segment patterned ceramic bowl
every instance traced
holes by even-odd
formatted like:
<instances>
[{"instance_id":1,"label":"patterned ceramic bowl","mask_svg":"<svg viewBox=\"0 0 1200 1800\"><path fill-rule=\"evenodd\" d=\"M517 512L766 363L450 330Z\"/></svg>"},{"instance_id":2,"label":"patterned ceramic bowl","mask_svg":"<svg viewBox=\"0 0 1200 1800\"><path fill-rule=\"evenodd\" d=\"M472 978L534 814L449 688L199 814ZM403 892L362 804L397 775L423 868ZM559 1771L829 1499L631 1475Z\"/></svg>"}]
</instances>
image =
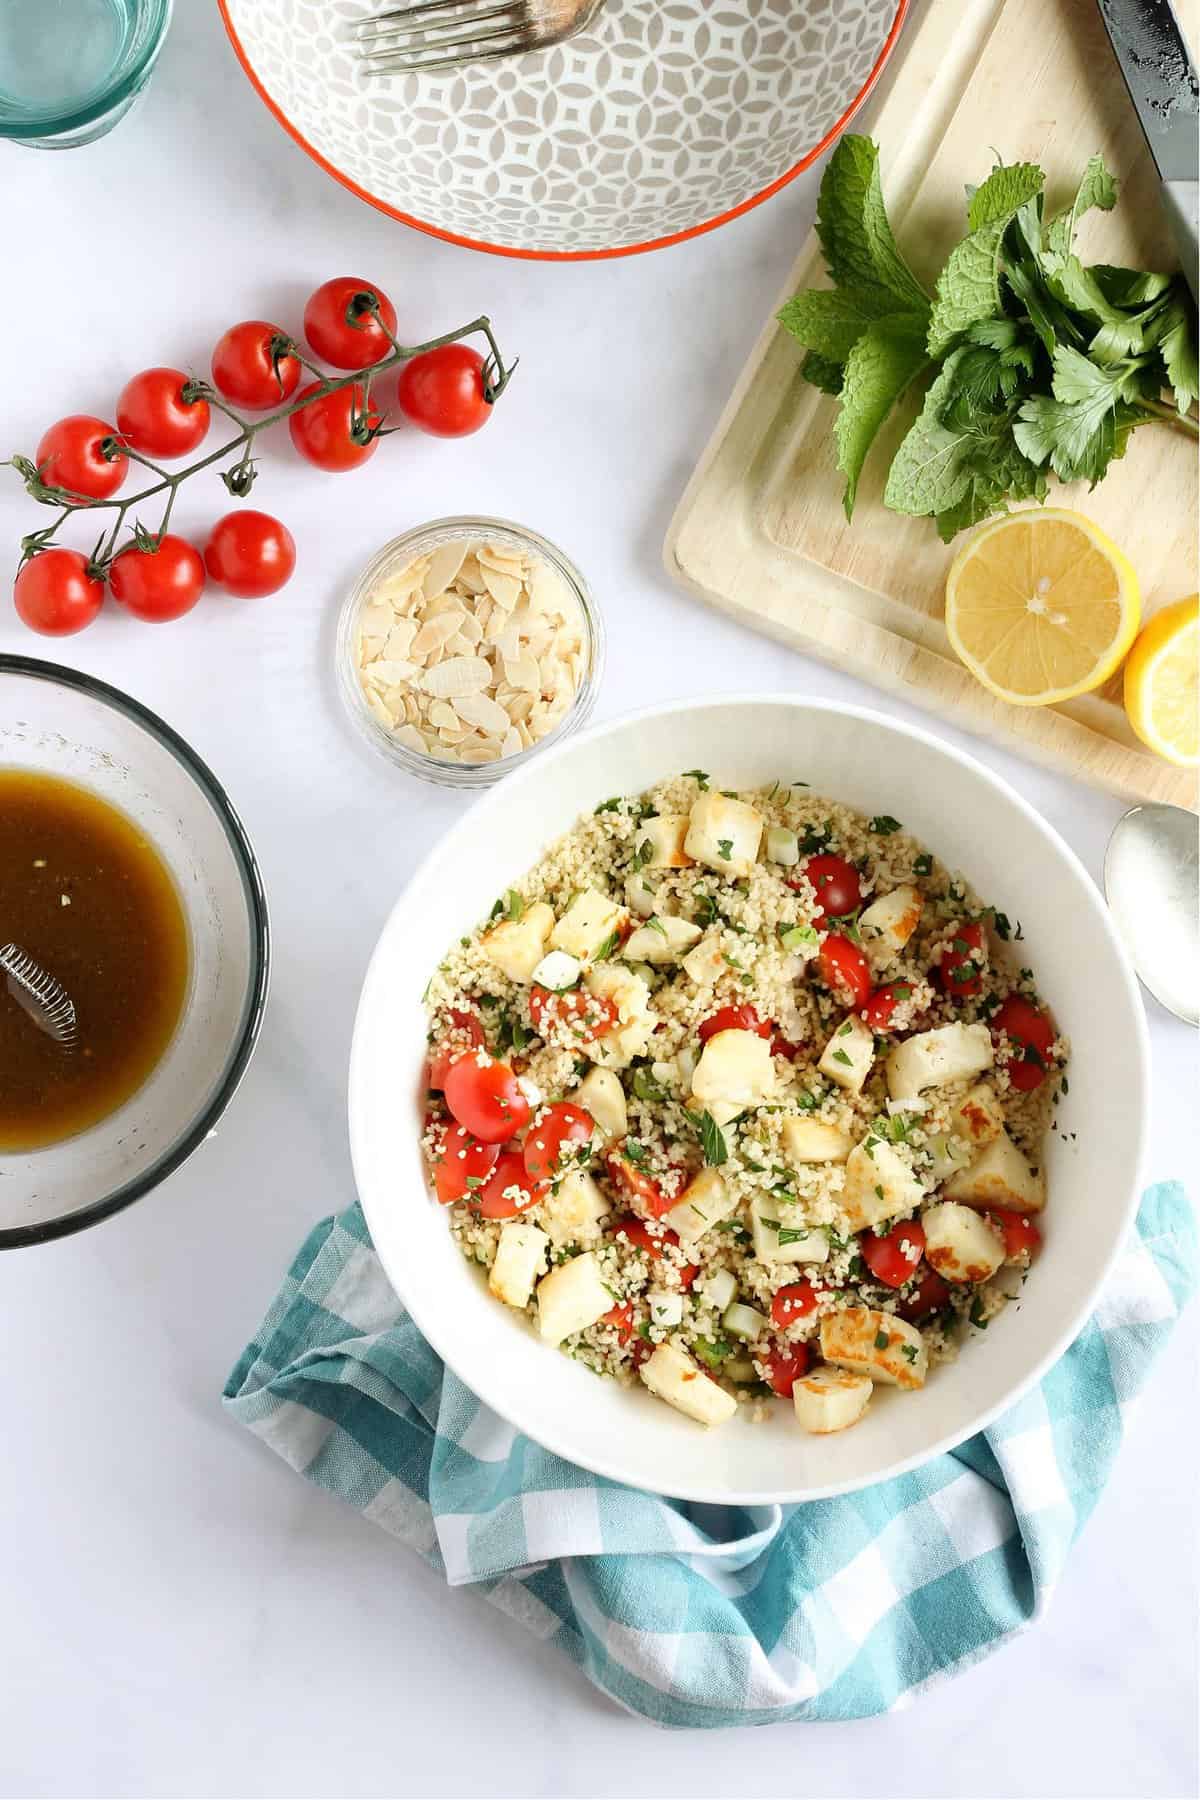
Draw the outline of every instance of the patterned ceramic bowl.
<instances>
[{"instance_id":1,"label":"patterned ceramic bowl","mask_svg":"<svg viewBox=\"0 0 1200 1800\"><path fill-rule=\"evenodd\" d=\"M355 23L383 9L383 0L218 0L232 41L249 78L278 120L312 157L352 191L408 224L471 247L520 256L578 258L621 255L657 247L709 230L766 198L811 163L848 123L873 85L898 35L909 0L644 0L611 0L588 33L551 50L437 74L366 78L354 58Z\"/></svg>"}]
</instances>

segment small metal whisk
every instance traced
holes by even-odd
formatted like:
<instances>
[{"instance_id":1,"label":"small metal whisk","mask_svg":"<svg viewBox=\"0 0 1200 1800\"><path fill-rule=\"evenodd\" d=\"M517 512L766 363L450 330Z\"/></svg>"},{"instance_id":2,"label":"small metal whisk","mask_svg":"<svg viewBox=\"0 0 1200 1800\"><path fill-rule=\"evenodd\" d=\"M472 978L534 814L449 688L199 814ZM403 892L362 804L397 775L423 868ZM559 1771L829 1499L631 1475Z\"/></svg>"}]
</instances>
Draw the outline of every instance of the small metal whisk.
<instances>
[{"instance_id":1,"label":"small metal whisk","mask_svg":"<svg viewBox=\"0 0 1200 1800\"><path fill-rule=\"evenodd\" d=\"M62 985L16 944L8 943L0 947L0 972L4 976L8 991L37 1026L67 1051L74 1049L77 1035L76 1008Z\"/></svg>"},{"instance_id":2,"label":"small metal whisk","mask_svg":"<svg viewBox=\"0 0 1200 1800\"><path fill-rule=\"evenodd\" d=\"M606 0L411 0L358 22L358 49L365 74L400 74L436 71L547 47L583 32L600 11Z\"/></svg>"}]
</instances>

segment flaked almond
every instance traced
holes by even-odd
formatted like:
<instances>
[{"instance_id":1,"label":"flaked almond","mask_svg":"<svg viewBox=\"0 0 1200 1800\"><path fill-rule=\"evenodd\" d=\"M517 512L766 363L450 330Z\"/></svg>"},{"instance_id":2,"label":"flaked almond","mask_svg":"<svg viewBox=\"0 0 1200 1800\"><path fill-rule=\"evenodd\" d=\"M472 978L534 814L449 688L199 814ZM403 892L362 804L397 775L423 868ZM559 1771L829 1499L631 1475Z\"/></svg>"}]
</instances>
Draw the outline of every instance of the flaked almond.
<instances>
[{"instance_id":1,"label":"flaked almond","mask_svg":"<svg viewBox=\"0 0 1200 1800\"><path fill-rule=\"evenodd\" d=\"M462 614L456 610L445 612L429 619L419 627L412 641L411 654L415 659L424 659L433 651L441 647L453 636L457 635Z\"/></svg>"},{"instance_id":2,"label":"flaked almond","mask_svg":"<svg viewBox=\"0 0 1200 1800\"><path fill-rule=\"evenodd\" d=\"M380 658L371 662L364 671L366 680L376 687L391 687L410 680L418 671L418 664L410 660Z\"/></svg>"},{"instance_id":3,"label":"flaked almond","mask_svg":"<svg viewBox=\"0 0 1200 1800\"><path fill-rule=\"evenodd\" d=\"M428 717L431 723L438 728L457 732L462 729L460 718L452 703L447 700L435 699L429 707Z\"/></svg>"},{"instance_id":4,"label":"flaked almond","mask_svg":"<svg viewBox=\"0 0 1200 1800\"><path fill-rule=\"evenodd\" d=\"M421 685L426 692L441 698L452 699L481 693L487 686L491 678L491 667L481 656L462 656L447 659L436 667L427 670L421 680Z\"/></svg>"},{"instance_id":5,"label":"flaked almond","mask_svg":"<svg viewBox=\"0 0 1200 1800\"><path fill-rule=\"evenodd\" d=\"M444 544L432 553L422 583L422 589L425 600L431 600L451 587L461 568L469 547L465 540L457 539Z\"/></svg>"},{"instance_id":6,"label":"flaked almond","mask_svg":"<svg viewBox=\"0 0 1200 1800\"><path fill-rule=\"evenodd\" d=\"M504 708L486 694L480 692L461 696L455 700L455 710L461 718L486 732L503 736L510 726L511 721Z\"/></svg>"},{"instance_id":7,"label":"flaked almond","mask_svg":"<svg viewBox=\"0 0 1200 1800\"><path fill-rule=\"evenodd\" d=\"M481 564L481 570L486 588L497 604L510 612L516 608L524 590L522 580L517 576L497 569L487 564Z\"/></svg>"}]
</instances>

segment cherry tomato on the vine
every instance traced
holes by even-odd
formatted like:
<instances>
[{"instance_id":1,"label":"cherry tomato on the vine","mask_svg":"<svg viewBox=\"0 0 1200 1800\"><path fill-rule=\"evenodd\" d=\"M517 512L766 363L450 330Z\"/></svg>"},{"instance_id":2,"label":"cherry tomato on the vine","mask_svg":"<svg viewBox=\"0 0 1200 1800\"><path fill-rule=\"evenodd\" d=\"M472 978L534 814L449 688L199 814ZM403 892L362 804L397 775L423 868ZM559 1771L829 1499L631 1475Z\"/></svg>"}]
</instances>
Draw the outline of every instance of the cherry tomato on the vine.
<instances>
[{"instance_id":1,"label":"cherry tomato on the vine","mask_svg":"<svg viewBox=\"0 0 1200 1800\"><path fill-rule=\"evenodd\" d=\"M453 1116L474 1136L487 1143L505 1143L524 1127L530 1116L530 1107L513 1071L507 1064L496 1060L480 1061L476 1054L457 1059L447 1071L443 1090L446 1104Z\"/></svg>"},{"instance_id":2,"label":"cherry tomato on the vine","mask_svg":"<svg viewBox=\"0 0 1200 1800\"><path fill-rule=\"evenodd\" d=\"M31 629L47 636L66 636L82 630L95 618L103 603L104 583L90 573L87 558L78 551L54 547L40 552L25 562L18 573L14 586L14 604L19 617Z\"/></svg>"},{"instance_id":3,"label":"cherry tomato on the vine","mask_svg":"<svg viewBox=\"0 0 1200 1800\"><path fill-rule=\"evenodd\" d=\"M808 859L802 866L801 872L816 892L816 917L821 921L848 916L858 911L862 903L861 885L858 871L852 863L835 854L819 854Z\"/></svg>"},{"instance_id":4,"label":"cherry tomato on the vine","mask_svg":"<svg viewBox=\"0 0 1200 1800\"><path fill-rule=\"evenodd\" d=\"M190 377L181 371L167 367L155 367L143 371L129 381L120 395L117 406L117 422L120 433L132 448L154 458L175 458L188 454L202 442L210 426L210 407L204 398L185 400L182 393Z\"/></svg>"},{"instance_id":5,"label":"cherry tomato on the vine","mask_svg":"<svg viewBox=\"0 0 1200 1800\"><path fill-rule=\"evenodd\" d=\"M185 614L196 604L204 588L205 574L202 558L192 545L178 536L167 534L144 545L132 544L118 553L109 568L109 583L115 600L136 617L147 622L168 622Z\"/></svg>"},{"instance_id":6,"label":"cherry tomato on the vine","mask_svg":"<svg viewBox=\"0 0 1200 1800\"><path fill-rule=\"evenodd\" d=\"M725 1006L699 1024L696 1034L702 1043L718 1033L730 1030L742 1030L770 1040L776 1034L773 1024L762 1020L754 1007L748 1004Z\"/></svg>"},{"instance_id":7,"label":"cherry tomato on the vine","mask_svg":"<svg viewBox=\"0 0 1200 1800\"><path fill-rule=\"evenodd\" d=\"M894 1225L884 1236L877 1236L872 1230L863 1231L858 1240L860 1254L874 1278L888 1287L899 1288L912 1279L924 1255L926 1234L918 1221L910 1220Z\"/></svg>"},{"instance_id":8,"label":"cherry tomato on the vine","mask_svg":"<svg viewBox=\"0 0 1200 1800\"><path fill-rule=\"evenodd\" d=\"M544 1116L531 1125L524 1144L524 1162L529 1175L536 1179L552 1179L573 1163L578 1163L580 1151L592 1141L596 1128L594 1120L588 1112L567 1102L560 1102L550 1107Z\"/></svg>"},{"instance_id":9,"label":"cherry tomato on the vine","mask_svg":"<svg viewBox=\"0 0 1200 1800\"><path fill-rule=\"evenodd\" d=\"M307 461L328 472L342 472L359 467L375 453L382 418L367 401L363 387L356 384L320 395L321 383L314 382L305 387L297 398L303 402L308 395L319 395L289 416L288 427L294 446Z\"/></svg>"},{"instance_id":10,"label":"cherry tomato on the vine","mask_svg":"<svg viewBox=\"0 0 1200 1800\"><path fill-rule=\"evenodd\" d=\"M445 345L412 358L402 367L397 388L397 402L402 413L413 425L431 435L449 438L469 435L479 430L488 420L494 408L487 395L484 357L470 345L458 343Z\"/></svg>"},{"instance_id":11,"label":"cherry tomato on the vine","mask_svg":"<svg viewBox=\"0 0 1200 1800\"><path fill-rule=\"evenodd\" d=\"M484 1218L509 1220L538 1202L547 1191L547 1183L534 1181L526 1170L519 1151L504 1150L499 1156L492 1173L483 1186L473 1192L471 1198Z\"/></svg>"},{"instance_id":12,"label":"cherry tomato on the vine","mask_svg":"<svg viewBox=\"0 0 1200 1800\"><path fill-rule=\"evenodd\" d=\"M389 354L397 323L395 308L381 289L356 277L338 277L325 282L309 297L304 310L304 335L315 354L338 369L362 370Z\"/></svg>"},{"instance_id":13,"label":"cherry tomato on the vine","mask_svg":"<svg viewBox=\"0 0 1200 1800\"><path fill-rule=\"evenodd\" d=\"M277 520L259 511L244 510L227 514L212 529L204 549L204 560L209 577L235 595L241 597L261 597L278 591L291 578L296 562L295 542L289 530Z\"/></svg>"},{"instance_id":14,"label":"cherry tomato on the vine","mask_svg":"<svg viewBox=\"0 0 1200 1800\"><path fill-rule=\"evenodd\" d=\"M786 1349L771 1349L763 1359L766 1365L768 1383L777 1394L785 1398L791 1398L795 1382L807 1372L811 1353L807 1343L798 1343Z\"/></svg>"},{"instance_id":15,"label":"cherry tomato on the vine","mask_svg":"<svg viewBox=\"0 0 1200 1800\"><path fill-rule=\"evenodd\" d=\"M482 1187L495 1166L500 1153L497 1145L483 1143L475 1138L457 1122L447 1126L434 1168L435 1187L438 1199L443 1204L450 1204L465 1197L469 1199Z\"/></svg>"},{"instance_id":16,"label":"cherry tomato on the vine","mask_svg":"<svg viewBox=\"0 0 1200 1800\"><path fill-rule=\"evenodd\" d=\"M955 926L953 936L935 971L937 979L946 993L956 998L969 998L978 995L982 988L982 972L986 958L986 931L980 921L964 921Z\"/></svg>"},{"instance_id":17,"label":"cherry tomato on the vine","mask_svg":"<svg viewBox=\"0 0 1200 1800\"><path fill-rule=\"evenodd\" d=\"M213 351L211 366L213 383L222 396L236 406L252 410L264 410L284 404L295 391L300 379L301 364L289 347L292 339L278 326L264 320L247 320L237 324L224 333Z\"/></svg>"},{"instance_id":18,"label":"cherry tomato on the vine","mask_svg":"<svg viewBox=\"0 0 1200 1800\"><path fill-rule=\"evenodd\" d=\"M819 968L826 986L839 1001L857 1010L866 1004L871 990L871 972L869 963L863 951L849 939L839 934L830 934L823 940L818 955Z\"/></svg>"},{"instance_id":19,"label":"cherry tomato on the vine","mask_svg":"<svg viewBox=\"0 0 1200 1800\"><path fill-rule=\"evenodd\" d=\"M65 489L72 494L92 499L108 499L120 489L128 474L129 462L120 449L117 428L96 417L80 414L62 418L47 429L38 446L35 459L42 481L48 485Z\"/></svg>"}]
</instances>

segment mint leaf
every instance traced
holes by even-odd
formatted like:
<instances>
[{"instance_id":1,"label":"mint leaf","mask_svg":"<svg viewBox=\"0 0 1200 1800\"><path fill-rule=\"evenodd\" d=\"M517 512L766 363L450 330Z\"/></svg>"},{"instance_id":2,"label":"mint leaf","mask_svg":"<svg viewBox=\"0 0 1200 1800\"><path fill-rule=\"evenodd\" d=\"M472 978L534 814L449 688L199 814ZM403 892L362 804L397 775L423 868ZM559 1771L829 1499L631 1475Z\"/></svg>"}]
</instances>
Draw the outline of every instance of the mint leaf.
<instances>
[{"instance_id":1,"label":"mint leaf","mask_svg":"<svg viewBox=\"0 0 1200 1800\"><path fill-rule=\"evenodd\" d=\"M839 288L831 290L804 290L786 302L777 315L779 322L805 347L839 363L843 363L859 339L872 323L895 309L891 296L876 288L863 291Z\"/></svg>"},{"instance_id":2,"label":"mint leaf","mask_svg":"<svg viewBox=\"0 0 1200 1800\"><path fill-rule=\"evenodd\" d=\"M927 393L922 411L900 445L890 467L884 494L885 505L896 512L918 516L934 514L954 505L961 497L965 483L964 464L969 448L966 432L943 425L941 414L952 393L958 367L966 352L960 348L950 356Z\"/></svg>"},{"instance_id":3,"label":"mint leaf","mask_svg":"<svg viewBox=\"0 0 1200 1800\"><path fill-rule=\"evenodd\" d=\"M705 1111L700 1114L699 1125L705 1165L715 1167L722 1165L727 1161L728 1151L724 1135L709 1112Z\"/></svg>"},{"instance_id":4,"label":"mint leaf","mask_svg":"<svg viewBox=\"0 0 1200 1800\"><path fill-rule=\"evenodd\" d=\"M847 477L843 503L847 518L852 518L859 477L871 443L899 397L926 365L924 316L898 314L869 328L855 345L846 362L841 397L842 402L835 428L838 466Z\"/></svg>"},{"instance_id":5,"label":"mint leaf","mask_svg":"<svg viewBox=\"0 0 1200 1800\"><path fill-rule=\"evenodd\" d=\"M1002 312L999 282L1001 248L1006 230L1019 209L1042 190L1044 173L1032 163L998 167L973 196L969 211L970 234L955 247L939 277L929 326L928 347L931 356L942 358L958 336L976 321Z\"/></svg>"},{"instance_id":6,"label":"mint leaf","mask_svg":"<svg viewBox=\"0 0 1200 1800\"><path fill-rule=\"evenodd\" d=\"M844 378L844 365L811 350L805 358L801 368L802 379L824 392L834 397L840 396Z\"/></svg>"},{"instance_id":7,"label":"mint leaf","mask_svg":"<svg viewBox=\"0 0 1200 1800\"><path fill-rule=\"evenodd\" d=\"M878 171L878 148L868 137L844 133L833 152L822 179L815 224L831 279L841 288L853 288L860 297L873 296L880 315L889 310L918 310L928 306L928 299L899 254L887 221ZM881 303L890 296L890 305Z\"/></svg>"}]
</instances>

